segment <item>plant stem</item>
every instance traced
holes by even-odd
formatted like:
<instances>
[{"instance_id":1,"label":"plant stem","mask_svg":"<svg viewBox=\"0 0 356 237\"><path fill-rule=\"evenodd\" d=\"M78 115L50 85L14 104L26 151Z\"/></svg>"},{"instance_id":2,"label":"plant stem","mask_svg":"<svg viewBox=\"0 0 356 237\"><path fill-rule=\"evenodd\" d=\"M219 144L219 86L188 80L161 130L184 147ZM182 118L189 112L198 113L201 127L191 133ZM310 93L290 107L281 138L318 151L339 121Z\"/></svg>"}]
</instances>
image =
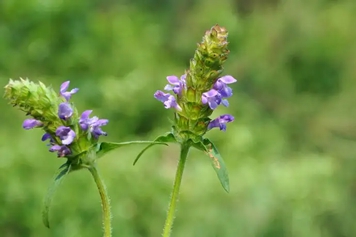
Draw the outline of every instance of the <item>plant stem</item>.
<instances>
[{"instance_id":1,"label":"plant stem","mask_svg":"<svg viewBox=\"0 0 356 237\"><path fill-rule=\"evenodd\" d=\"M173 186L170 203L169 204L167 216L164 227L162 236L165 237L169 237L171 233L172 228L175 215L176 206L178 199L180 186L184 169L185 164L189 150L190 146L186 144L182 144L181 147L180 157L176 173L175 180Z\"/></svg>"},{"instance_id":2,"label":"plant stem","mask_svg":"<svg viewBox=\"0 0 356 237\"><path fill-rule=\"evenodd\" d=\"M110 237L112 236L111 231L111 218L110 203L106 188L104 183L98 172L97 168L94 166L89 168L88 168L92 175L96 184L101 198L103 215L103 223L104 237Z\"/></svg>"}]
</instances>

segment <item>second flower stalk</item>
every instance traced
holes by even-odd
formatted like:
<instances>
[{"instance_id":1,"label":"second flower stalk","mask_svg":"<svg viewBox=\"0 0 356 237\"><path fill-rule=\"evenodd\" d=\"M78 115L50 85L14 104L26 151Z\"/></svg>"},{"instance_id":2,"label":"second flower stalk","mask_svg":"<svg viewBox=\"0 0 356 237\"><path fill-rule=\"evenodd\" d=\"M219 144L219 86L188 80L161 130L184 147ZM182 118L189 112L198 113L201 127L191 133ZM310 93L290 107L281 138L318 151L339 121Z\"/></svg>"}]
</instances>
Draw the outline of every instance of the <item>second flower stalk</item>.
<instances>
[{"instance_id":1,"label":"second flower stalk","mask_svg":"<svg viewBox=\"0 0 356 237\"><path fill-rule=\"evenodd\" d=\"M158 137L155 141L179 143L181 147L180 156L166 219L163 231L163 237L169 237L173 226L174 216L184 169L189 150L192 148L196 148L208 154L211 161L221 183L227 192L229 189L229 181L227 171L225 165L221 156L214 144L208 139L204 138L205 133L213 128L218 128L223 131L226 131L227 123L233 122L234 118L231 114L223 114L214 119L210 118L214 110L220 105L227 107L229 106L228 98L232 96L232 89L229 85L238 81L230 75L220 76L223 70L223 64L226 60L229 52L227 38L228 33L225 28L216 25L206 32L193 57L190 62L190 66L181 77L169 76L167 78L168 84L163 88L168 93L159 90L154 93L154 97L163 103L166 109L170 108L174 109L174 119L172 128L170 133ZM134 163L135 163L148 147L139 154Z\"/></svg>"}]
</instances>

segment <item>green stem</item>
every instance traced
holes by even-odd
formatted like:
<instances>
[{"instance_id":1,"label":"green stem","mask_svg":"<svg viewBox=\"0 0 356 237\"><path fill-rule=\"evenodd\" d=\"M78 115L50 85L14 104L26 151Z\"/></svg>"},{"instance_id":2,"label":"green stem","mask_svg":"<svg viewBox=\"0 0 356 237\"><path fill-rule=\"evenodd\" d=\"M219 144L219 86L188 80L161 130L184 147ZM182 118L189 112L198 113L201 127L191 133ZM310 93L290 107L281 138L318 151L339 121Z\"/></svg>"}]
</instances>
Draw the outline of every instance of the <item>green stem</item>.
<instances>
[{"instance_id":1,"label":"green stem","mask_svg":"<svg viewBox=\"0 0 356 237\"><path fill-rule=\"evenodd\" d=\"M170 203L169 204L167 216L164 227L162 236L164 237L168 237L170 236L173 224L176 207L178 199L180 186L186 160L190 146L186 144L182 144L181 146L181 150L180 157L176 173L175 180L173 186Z\"/></svg>"},{"instance_id":2,"label":"green stem","mask_svg":"<svg viewBox=\"0 0 356 237\"><path fill-rule=\"evenodd\" d=\"M102 205L103 217L103 221L104 237L110 237L112 236L111 231L111 218L110 203L109 199L104 182L103 181L98 172L97 168L94 166L89 168L89 170L91 173L97 186L101 199Z\"/></svg>"}]
</instances>

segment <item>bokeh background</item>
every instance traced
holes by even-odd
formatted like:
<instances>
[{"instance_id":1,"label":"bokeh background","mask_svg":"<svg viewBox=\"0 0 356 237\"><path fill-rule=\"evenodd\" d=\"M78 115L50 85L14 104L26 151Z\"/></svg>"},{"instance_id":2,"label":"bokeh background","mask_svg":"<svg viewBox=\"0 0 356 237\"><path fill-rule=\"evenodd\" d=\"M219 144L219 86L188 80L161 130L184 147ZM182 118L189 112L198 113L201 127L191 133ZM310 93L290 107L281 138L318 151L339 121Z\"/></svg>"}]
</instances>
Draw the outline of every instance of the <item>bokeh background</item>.
<instances>
[{"instance_id":1,"label":"bokeh background","mask_svg":"<svg viewBox=\"0 0 356 237\"><path fill-rule=\"evenodd\" d=\"M39 80L56 88L65 80L71 80L71 88L79 86L80 90L73 98L79 110L94 109L94 114L111 120L105 129L109 134L105 141L149 140L168 130L172 111L167 110L152 97L155 90L164 88L166 75L181 75L187 67L196 47L205 31L217 23L228 28L231 53L223 71L238 79L238 83L232 85L234 92L229 108L219 108L213 116L229 112L237 119L228 126L226 133L214 129L206 135L215 142L224 158L230 173L231 192L227 194L223 191L207 157L202 153L192 150L185 170L173 237L356 237L356 5L354 0L184 0L176 1L150 0L144 1L100 0L0 0L0 82L4 87L9 79L28 78L35 81ZM64 162L51 153L40 139L43 132L39 130L24 131L21 126L26 115L11 106L4 100L0 100L0 235L6 237L36 237L40 236L71 237L94 237L102 235L100 198L89 172L76 172L67 177L57 193L50 213L52 228L47 230L41 222L42 201L55 171ZM129 237L160 236L177 162L179 148L173 145L168 147L156 147L146 153L135 167L131 165L141 146L122 148L102 158L99 165L111 196L114 236Z\"/></svg>"}]
</instances>

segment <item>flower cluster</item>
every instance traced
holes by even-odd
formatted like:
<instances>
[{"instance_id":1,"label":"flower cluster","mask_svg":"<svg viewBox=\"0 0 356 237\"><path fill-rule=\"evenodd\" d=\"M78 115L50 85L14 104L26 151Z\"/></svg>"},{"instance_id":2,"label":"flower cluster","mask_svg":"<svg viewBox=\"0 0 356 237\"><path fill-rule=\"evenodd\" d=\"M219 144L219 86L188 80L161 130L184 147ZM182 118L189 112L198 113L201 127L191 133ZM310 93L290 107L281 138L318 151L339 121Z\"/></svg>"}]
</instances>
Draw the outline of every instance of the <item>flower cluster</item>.
<instances>
[{"instance_id":1,"label":"flower cluster","mask_svg":"<svg viewBox=\"0 0 356 237\"><path fill-rule=\"evenodd\" d=\"M238 80L229 75L219 77L222 71L222 65L227 58L228 51L227 46L227 32L224 27L214 26L211 30L206 32L202 42L199 44L194 56L191 60L190 67L180 78L176 76L167 76L168 84L164 88L165 91L173 91L173 95L159 90L155 92L154 97L163 103L166 109L171 108L175 109L175 124L173 127L176 135L184 140L191 139L195 140L204 135L206 131L216 127L224 131L226 130L226 123L233 122L234 118L231 114L224 114L213 120L209 118L213 111L221 104L226 107L229 106L227 98L232 96L232 88L228 86Z\"/></svg>"},{"instance_id":2,"label":"flower cluster","mask_svg":"<svg viewBox=\"0 0 356 237\"><path fill-rule=\"evenodd\" d=\"M180 79L176 76L168 76L166 80L170 83L166 85L164 89L167 91L173 91L177 96L181 96L184 89L185 91L186 87L186 80L185 82L186 74L182 75ZM182 109L177 103L176 98L172 95L168 93L165 93L159 90L154 94L155 98L160 101L163 102L166 109L170 108L174 108L179 111L182 111Z\"/></svg>"},{"instance_id":3,"label":"flower cluster","mask_svg":"<svg viewBox=\"0 0 356 237\"><path fill-rule=\"evenodd\" d=\"M226 107L230 106L226 98L232 97L232 89L227 85L229 84L234 83L238 80L229 75L220 77L213 86L213 88L206 92L202 93L201 99L201 103L209 106L211 110L214 110L221 104ZM186 74L183 74L180 79L176 76L168 76L166 80L170 83L166 85L164 89L167 91L173 91L176 96L182 96L182 92L186 89ZM181 106L177 102L176 98L172 95L159 90L154 93L155 98L163 103L166 109L170 108L174 108L178 111L182 111ZM225 132L226 129L226 123L234 121L234 116L227 114L220 116L209 123L208 129L213 129L211 128L218 127Z\"/></svg>"},{"instance_id":4,"label":"flower cluster","mask_svg":"<svg viewBox=\"0 0 356 237\"><path fill-rule=\"evenodd\" d=\"M25 120L23 123L23 129L43 128L46 132L42 137L42 141L49 141L49 152L57 152L58 157L74 157L87 149L96 142L100 135L108 135L100 128L108 123L108 119L100 119L95 116L91 118L89 117L93 110L87 110L83 112L79 119L74 104L70 103L71 97L80 90L77 88L68 91L70 80L61 84L59 96L54 93L51 88L44 87L41 83L39 85L25 80L21 81L10 81L6 88L6 95L14 105L19 105L21 109L33 117ZM27 103L20 104L23 95L33 99L27 100Z\"/></svg>"}]
</instances>

